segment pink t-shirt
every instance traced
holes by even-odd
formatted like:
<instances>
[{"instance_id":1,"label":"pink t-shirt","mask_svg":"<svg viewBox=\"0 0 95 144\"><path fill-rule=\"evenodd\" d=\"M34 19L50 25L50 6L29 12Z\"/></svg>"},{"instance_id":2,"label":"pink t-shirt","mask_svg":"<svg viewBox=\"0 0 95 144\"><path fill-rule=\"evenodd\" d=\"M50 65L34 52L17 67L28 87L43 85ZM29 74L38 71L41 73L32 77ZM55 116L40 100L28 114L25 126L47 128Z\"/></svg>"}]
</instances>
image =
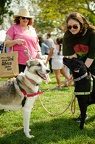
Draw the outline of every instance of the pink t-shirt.
<instances>
[{"instance_id":1,"label":"pink t-shirt","mask_svg":"<svg viewBox=\"0 0 95 144\"><path fill-rule=\"evenodd\" d=\"M28 30L24 31L22 29L19 24L14 24L14 25L10 27L6 33L8 35L14 40L17 39L24 39L26 42L22 45L15 44L13 47L14 52L15 51L18 51L18 63L21 64L26 65L26 62L29 58L27 54L26 52L25 54L26 47L28 50L28 52L31 57L34 58L37 56L37 52L38 48L36 44L37 44L38 40L38 38L35 30L32 26L28 26Z\"/></svg>"}]
</instances>

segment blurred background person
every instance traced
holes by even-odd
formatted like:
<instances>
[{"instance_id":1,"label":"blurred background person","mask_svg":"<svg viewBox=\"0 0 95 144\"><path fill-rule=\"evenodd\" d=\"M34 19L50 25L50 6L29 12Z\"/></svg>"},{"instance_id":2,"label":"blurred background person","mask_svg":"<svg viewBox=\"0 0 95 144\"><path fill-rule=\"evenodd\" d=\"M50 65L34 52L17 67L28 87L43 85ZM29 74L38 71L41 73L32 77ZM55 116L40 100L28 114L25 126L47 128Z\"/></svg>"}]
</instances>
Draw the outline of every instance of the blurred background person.
<instances>
[{"instance_id":1,"label":"blurred background person","mask_svg":"<svg viewBox=\"0 0 95 144\"><path fill-rule=\"evenodd\" d=\"M43 38L39 36L38 39L39 39L39 43L41 50L42 55L48 55L49 53L49 49L48 45L45 44Z\"/></svg>"},{"instance_id":2,"label":"blurred background person","mask_svg":"<svg viewBox=\"0 0 95 144\"><path fill-rule=\"evenodd\" d=\"M51 34L47 34L47 38L44 42L49 48L50 49L51 48L53 43L54 43L53 39L51 38ZM52 59L51 57L49 60L49 64L51 73L53 73L52 66L51 67ZM50 51L50 50L49 49L49 51Z\"/></svg>"},{"instance_id":3,"label":"blurred background person","mask_svg":"<svg viewBox=\"0 0 95 144\"><path fill-rule=\"evenodd\" d=\"M53 42L51 49L50 47L50 52L46 61L46 65L50 59L51 57L52 59L52 68L55 74L58 85L58 88L61 89L62 88L61 85L60 74L62 74L68 81L70 78L70 76L66 73L65 66L63 64L62 47L61 42L63 41L59 38L57 38L55 42L54 44Z\"/></svg>"}]
</instances>

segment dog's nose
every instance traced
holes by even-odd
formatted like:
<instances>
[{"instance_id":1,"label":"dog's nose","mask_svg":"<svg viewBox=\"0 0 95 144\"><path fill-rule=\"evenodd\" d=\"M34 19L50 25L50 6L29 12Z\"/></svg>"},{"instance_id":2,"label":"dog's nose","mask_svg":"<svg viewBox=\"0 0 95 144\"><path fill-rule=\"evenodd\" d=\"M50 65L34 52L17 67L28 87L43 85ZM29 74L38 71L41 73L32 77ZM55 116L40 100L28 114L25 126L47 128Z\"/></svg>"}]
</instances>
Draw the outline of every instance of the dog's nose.
<instances>
[{"instance_id":1,"label":"dog's nose","mask_svg":"<svg viewBox=\"0 0 95 144\"><path fill-rule=\"evenodd\" d=\"M46 73L49 73L50 71L51 70L46 70Z\"/></svg>"}]
</instances>

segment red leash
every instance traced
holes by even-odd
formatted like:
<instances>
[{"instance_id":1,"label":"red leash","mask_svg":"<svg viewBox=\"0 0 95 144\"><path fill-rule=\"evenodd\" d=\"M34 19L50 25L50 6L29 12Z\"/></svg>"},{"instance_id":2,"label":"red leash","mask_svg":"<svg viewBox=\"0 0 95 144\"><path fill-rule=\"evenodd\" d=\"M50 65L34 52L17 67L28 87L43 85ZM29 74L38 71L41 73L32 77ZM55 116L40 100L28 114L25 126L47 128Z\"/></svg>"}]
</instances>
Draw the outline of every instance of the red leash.
<instances>
[{"instance_id":1,"label":"red leash","mask_svg":"<svg viewBox=\"0 0 95 144\"><path fill-rule=\"evenodd\" d=\"M33 97L37 95L42 94L47 91L50 91L58 87L59 86L55 86L52 88L48 89L44 91L39 91L35 93L29 94L28 95L24 89L22 89L22 94L23 92L24 96L29 97ZM70 78L70 79L64 82L63 84L71 80L73 78ZM62 85L62 84L61 83L61 85Z\"/></svg>"}]
</instances>

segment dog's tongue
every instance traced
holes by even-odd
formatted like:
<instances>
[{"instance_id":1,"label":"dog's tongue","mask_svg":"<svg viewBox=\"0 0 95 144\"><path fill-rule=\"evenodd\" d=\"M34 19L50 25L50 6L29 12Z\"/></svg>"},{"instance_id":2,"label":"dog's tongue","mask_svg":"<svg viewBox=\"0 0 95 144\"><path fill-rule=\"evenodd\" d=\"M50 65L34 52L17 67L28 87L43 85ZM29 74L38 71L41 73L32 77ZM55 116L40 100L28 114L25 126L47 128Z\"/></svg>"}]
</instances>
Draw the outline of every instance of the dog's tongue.
<instances>
[{"instance_id":1,"label":"dog's tongue","mask_svg":"<svg viewBox=\"0 0 95 144\"><path fill-rule=\"evenodd\" d=\"M42 72L37 72L40 77L45 80L47 79L47 78L46 74L40 73Z\"/></svg>"}]
</instances>

